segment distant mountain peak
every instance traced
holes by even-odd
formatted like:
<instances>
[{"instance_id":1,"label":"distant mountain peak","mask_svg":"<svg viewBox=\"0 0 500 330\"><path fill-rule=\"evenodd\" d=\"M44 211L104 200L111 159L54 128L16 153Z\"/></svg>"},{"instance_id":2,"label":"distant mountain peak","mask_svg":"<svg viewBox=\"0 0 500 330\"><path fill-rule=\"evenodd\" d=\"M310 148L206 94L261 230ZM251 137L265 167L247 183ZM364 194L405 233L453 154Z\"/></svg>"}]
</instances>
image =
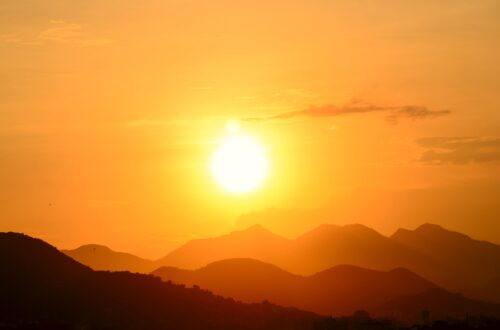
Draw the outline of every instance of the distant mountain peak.
<instances>
[{"instance_id":1,"label":"distant mountain peak","mask_svg":"<svg viewBox=\"0 0 500 330\"><path fill-rule=\"evenodd\" d=\"M324 274L341 273L368 272L372 272L373 270L361 267L356 265L344 264L339 264L319 272L318 272L312 276L316 276Z\"/></svg>"},{"instance_id":2,"label":"distant mountain peak","mask_svg":"<svg viewBox=\"0 0 500 330\"><path fill-rule=\"evenodd\" d=\"M341 227L342 228L349 231L362 233L371 234L379 236L382 235L375 230L365 225L359 223L355 223L353 224L348 224Z\"/></svg>"},{"instance_id":3,"label":"distant mountain peak","mask_svg":"<svg viewBox=\"0 0 500 330\"><path fill-rule=\"evenodd\" d=\"M265 268L279 269L281 271L279 267L272 264L251 258L230 258L212 262L199 269L206 269L222 267L222 268L227 267L238 267L245 266Z\"/></svg>"},{"instance_id":4,"label":"distant mountain peak","mask_svg":"<svg viewBox=\"0 0 500 330\"><path fill-rule=\"evenodd\" d=\"M424 223L415 229L415 231L448 231L439 225L431 223Z\"/></svg>"},{"instance_id":5,"label":"distant mountain peak","mask_svg":"<svg viewBox=\"0 0 500 330\"><path fill-rule=\"evenodd\" d=\"M331 235L344 235L347 237L351 236L374 237L381 237L382 235L373 229L362 224L355 223L353 224L348 224L340 226L335 224L323 224L304 234L298 237L299 240L310 239L315 239L319 237L327 237Z\"/></svg>"},{"instance_id":6,"label":"distant mountain peak","mask_svg":"<svg viewBox=\"0 0 500 330\"><path fill-rule=\"evenodd\" d=\"M399 228L389 237L392 239L398 239L396 238L400 237L404 235L407 235L412 233L412 231L404 228Z\"/></svg>"},{"instance_id":7,"label":"distant mountain peak","mask_svg":"<svg viewBox=\"0 0 500 330\"><path fill-rule=\"evenodd\" d=\"M143 272L148 273L155 267L151 260L141 258L128 253L115 251L106 246L97 244L86 244L88 245L83 245L73 250L61 250L61 252L83 264L87 265L95 270L120 271Z\"/></svg>"},{"instance_id":8,"label":"distant mountain peak","mask_svg":"<svg viewBox=\"0 0 500 330\"><path fill-rule=\"evenodd\" d=\"M323 235L337 231L340 227L340 226L333 224L322 224L318 226L307 232L303 234L296 239L300 240L306 238L314 237Z\"/></svg>"},{"instance_id":9,"label":"distant mountain peak","mask_svg":"<svg viewBox=\"0 0 500 330\"><path fill-rule=\"evenodd\" d=\"M104 245L96 244L85 244L75 249L75 251L86 251L88 252L93 251L112 252L113 250L108 247Z\"/></svg>"},{"instance_id":10,"label":"distant mountain peak","mask_svg":"<svg viewBox=\"0 0 500 330\"><path fill-rule=\"evenodd\" d=\"M239 235L264 236L270 236L282 238L282 237L270 231L261 225L259 224L255 224L245 229L234 231L229 234L230 235Z\"/></svg>"},{"instance_id":11,"label":"distant mountain peak","mask_svg":"<svg viewBox=\"0 0 500 330\"><path fill-rule=\"evenodd\" d=\"M462 233L454 231L449 230L439 225L430 223L425 223L416 228L414 232L419 234L426 235L437 235L444 236L442 235L452 236L457 238L470 239L470 237Z\"/></svg>"},{"instance_id":12,"label":"distant mountain peak","mask_svg":"<svg viewBox=\"0 0 500 330\"><path fill-rule=\"evenodd\" d=\"M260 232L269 232L265 227L260 224L255 224L245 229L245 231Z\"/></svg>"},{"instance_id":13,"label":"distant mountain peak","mask_svg":"<svg viewBox=\"0 0 500 330\"><path fill-rule=\"evenodd\" d=\"M406 239L415 235L416 234L420 236L429 237L452 237L460 239L470 239L470 237L466 235L459 232L449 230L439 225L430 223L424 223L416 228L415 230L411 230L402 228L400 228L390 237L397 240Z\"/></svg>"},{"instance_id":14,"label":"distant mountain peak","mask_svg":"<svg viewBox=\"0 0 500 330\"><path fill-rule=\"evenodd\" d=\"M229 264L234 265L245 264L266 265L271 265L271 264L258 260L251 258L228 258L230 259L225 259L212 262L206 265L205 267L215 266L223 264Z\"/></svg>"}]
</instances>

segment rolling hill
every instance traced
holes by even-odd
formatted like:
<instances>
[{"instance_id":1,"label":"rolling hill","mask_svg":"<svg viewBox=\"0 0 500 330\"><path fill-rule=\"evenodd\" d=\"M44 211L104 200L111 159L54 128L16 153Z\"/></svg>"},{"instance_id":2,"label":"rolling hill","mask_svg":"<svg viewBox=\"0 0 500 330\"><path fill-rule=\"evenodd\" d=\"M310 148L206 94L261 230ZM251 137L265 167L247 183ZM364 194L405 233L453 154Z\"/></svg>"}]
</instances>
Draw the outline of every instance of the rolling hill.
<instances>
[{"instance_id":1,"label":"rolling hill","mask_svg":"<svg viewBox=\"0 0 500 330\"><path fill-rule=\"evenodd\" d=\"M284 306L291 306L325 315L347 316L359 310L365 310L376 316L396 318L404 322L415 322L415 316L420 314L422 310L429 310L434 316L445 317L463 318L467 315L481 315L500 316L500 304L487 303L467 298L459 294L454 294L440 288L434 284L404 268L397 268L390 271L379 271L346 265L336 266L324 271L308 276L294 275L273 265L250 259L229 259L213 263L194 271L168 267L159 268L152 273L167 281L204 288L227 297L231 297L249 303L265 300Z\"/></svg>"},{"instance_id":2,"label":"rolling hill","mask_svg":"<svg viewBox=\"0 0 500 330\"><path fill-rule=\"evenodd\" d=\"M108 272L94 271L70 258L45 242L18 233L0 233L0 327L12 329L22 328L51 329L229 329L311 329L313 322L318 319L317 315L295 309L279 307L268 303L250 304L240 303L214 295L207 291L164 282L155 276L122 272Z\"/></svg>"},{"instance_id":3,"label":"rolling hill","mask_svg":"<svg viewBox=\"0 0 500 330\"><path fill-rule=\"evenodd\" d=\"M187 243L158 260L152 262L125 254L115 252L103 247L90 246L64 252L94 269L111 270L127 270L135 272L148 272L163 266L195 270L217 261L236 258L249 258L273 264L289 272L306 276L339 265L349 265L383 271L402 267L410 270L451 292L458 292L475 299L496 302L500 302L500 246L487 242L475 240L463 234L450 231L438 226L430 224L423 225L414 230L400 229L389 238L365 226L357 224L341 226L327 224L318 227L294 239L287 239L274 234L259 225L255 225L245 230L237 231L219 237L194 240Z\"/></svg>"},{"instance_id":4,"label":"rolling hill","mask_svg":"<svg viewBox=\"0 0 500 330\"><path fill-rule=\"evenodd\" d=\"M292 273L303 275L309 275L337 265L350 265L384 271L402 267L426 278L449 291L463 293L472 298L500 303L500 246L487 242L474 240L465 235L449 231L436 225L426 224L413 231L401 229L389 238L365 226L357 224L341 226L327 224L318 227L294 239L289 240L275 235L260 226L253 226L246 230L235 232L215 238L191 241L156 262L156 266L169 266L190 269L196 269L220 260L235 258L250 258L273 264Z\"/></svg>"},{"instance_id":5,"label":"rolling hill","mask_svg":"<svg viewBox=\"0 0 500 330\"><path fill-rule=\"evenodd\" d=\"M375 313L379 316L390 316L399 310L390 303L404 297L418 297L413 309L399 311L408 314L417 315L423 308L418 302L429 292L441 289L432 283L406 269L400 268L385 272L366 269L347 265L337 266L310 276L301 276L292 274L270 264L250 259L230 259L213 263L194 271L165 267L155 270L153 274L161 277L162 279L191 286L196 285L227 297L231 297L247 302L255 302L266 300L284 306L292 306L326 315L350 315L359 310L365 310ZM448 308L449 315L462 317L466 314L461 315L462 309L454 311L455 300L445 301L441 303ZM491 306L485 303L481 310L467 300L471 306L471 311L480 312L491 312ZM466 302L460 301L464 306L468 306Z\"/></svg>"},{"instance_id":6,"label":"rolling hill","mask_svg":"<svg viewBox=\"0 0 500 330\"><path fill-rule=\"evenodd\" d=\"M272 233L259 225L255 225L243 230L234 232L214 238L192 240L155 262L158 267L163 266L171 266L190 269L199 268L216 261L232 258L251 258L279 264L282 257L287 254L290 249L291 241Z\"/></svg>"},{"instance_id":7,"label":"rolling hill","mask_svg":"<svg viewBox=\"0 0 500 330\"><path fill-rule=\"evenodd\" d=\"M150 260L141 258L128 253L114 251L107 247L102 245L92 244L88 244L72 250L62 250L60 251L69 256L75 260L96 270L119 271L126 271L144 273L150 273L154 268L154 263Z\"/></svg>"},{"instance_id":8,"label":"rolling hill","mask_svg":"<svg viewBox=\"0 0 500 330\"><path fill-rule=\"evenodd\" d=\"M438 225L430 224L425 224L412 231L400 229L390 238L407 247L426 255L435 260L436 267L420 273L429 278L434 278L436 282L445 284L449 290L458 291L466 295L485 300L500 301L500 246L484 241L475 240L464 234L447 230Z\"/></svg>"}]
</instances>

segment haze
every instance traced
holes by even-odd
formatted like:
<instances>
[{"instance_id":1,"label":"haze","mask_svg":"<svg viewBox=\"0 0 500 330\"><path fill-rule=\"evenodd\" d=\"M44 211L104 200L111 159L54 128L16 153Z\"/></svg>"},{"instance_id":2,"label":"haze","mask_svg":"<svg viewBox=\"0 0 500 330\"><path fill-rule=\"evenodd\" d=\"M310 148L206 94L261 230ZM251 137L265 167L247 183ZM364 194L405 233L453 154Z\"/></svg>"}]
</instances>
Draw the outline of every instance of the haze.
<instances>
[{"instance_id":1,"label":"haze","mask_svg":"<svg viewBox=\"0 0 500 330\"><path fill-rule=\"evenodd\" d=\"M500 119L498 89L500 83L499 2L494 0L346 1L307 0L241 1L144 0L121 3L106 0L44 1L3 0L0 5L0 221L1 231L20 231L45 240L60 248L73 248L94 242L154 259L194 238L215 236L258 223L283 236L293 238L323 223L363 223L388 236L399 228L414 228L427 221L500 244L498 196L500 192ZM210 174L210 160L228 122L238 120L243 133L258 137L267 151L272 167L264 185L246 194L230 194L217 185Z\"/></svg>"}]
</instances>

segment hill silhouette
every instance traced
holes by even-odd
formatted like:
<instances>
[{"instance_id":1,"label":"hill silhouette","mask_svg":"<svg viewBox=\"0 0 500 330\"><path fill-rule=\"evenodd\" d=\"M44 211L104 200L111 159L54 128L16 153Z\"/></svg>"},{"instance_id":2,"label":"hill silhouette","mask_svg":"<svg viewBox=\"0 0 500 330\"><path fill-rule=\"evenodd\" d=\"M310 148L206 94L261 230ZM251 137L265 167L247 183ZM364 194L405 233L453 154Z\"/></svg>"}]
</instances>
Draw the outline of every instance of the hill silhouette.
<instances>
[{"instance_id":1,"label":"hill silhouette","mask_svg":"<svg viewBox=\"0 0 500 330\"><path fill-rule=\"evenodd\" d=\"M341 226L327 224L321 226L295 239L291 240L280 237L268 231L261 226L255 225L245 230L235 232L215 238L195 240L187 243L156 262L160 266L171 266L190 269L197 269L215 261L233 258L251 258L274 264L294 273L306 275L337 265L346 264L375 269L386 270L398 267L415 268L433 267L432 260L425 255L378 233L369 228L360 224Z\"/></svg>"},{"instance_id":2,"label":"hill silhouette","mask_svg":"<svg viewBox=\"0 0 500 330\"><path fill-rule=\"evenodd\" d=\"M250 259L230 259L212 263L195 271L183 270L170 267L159 268L152 273L167 280L192 286L197 285L228 297L232 297L248 302L261 301L265 299L284 306L294 306L328 315L349 315L358 310L363 309L369 310L373 307L391 300L403 294L418 294L437 287L437 286L407 270L401 268L386 272L371 270L348 265L336 266L327 270L307 277L291 274L273 265Z\"/></svg>"},{"instance_id":3,"label":"hill silhouette","mask_svg":"<svg viewBox=\"0 0 500 330\"><path fill-rule=\"evenodd\" d=\"M206 291L165 282L151 275L133 274L126 272L110 272L94 271L70 258L45 242L18 233L0 233L0 263L2 267L0 273L0 325L5 328L72 329L76 328L107 329L300 329L310 329L313 322L319 317L314 314L293 309L279 307L268 303L252 304L244 304L220 297Z\"/></svg>"},{"instance_id":4,"label":"hill silhouette","mask_svg":"<svg viewBox=\"0 0 500 330\"><path fill-rule=\"evenodd\" d=\"M500 302L500 246L487 242L475 240L463 234L447 230L437 225L425 224L414 230L400 229L389 238L365 226L357 224L341 226L324 224L294 239L287 239L274 234L259 225L218 237L190 241L162 258L153 262L126 254L112 251L105 247L92 245L65 252L76 260L97 270L124 270L146 273L163 266L168 266L194 270L220 260L236 258L250 258L273 264L294 274L309 275L337 265L351 265L366 268L386 271L400 267L406 268L424 277L451 292L460 292L469 297L485 301Z\"/></svg>"},{"instance_id":5,"label":"hill silhouette","mask_svg":"<svg viewBox=\"0 0 500 330\"><path fill-rule=\"evenodd\" d=\"M141 258L128 253L114 251L107 247L102 245L92 244L84 245L72 250L62 250L60 251L69 256L75 260L96 270L119 271L126 271L144 273L148 273L154 270L154 263L150 260Z\"/></svg>"},{"instance_id":6,"label":"hill silhouette","mask_svg":"<svg viewBox=\"0 0 500 330\"><path fill-rule=\"evenodd\" d=\"M284 306L292 306L326 315L350 315L359 310L366 310L380 316L414 317L427 307L446 316L464 317L466 312L481 314L500 315L500 305L490 304L479 302L449 293L430 282L406 269L398 268L387 272L371 270L353 266L341 265L306 277L292 274L270 264L250 259L230 259L213 263L194 271L165 267L152 272L164 279L190 286L197 285L227 297L232 297L247 302L253 302L265 300ZM426 304L431 298L439 291L439 305ZM403 302L404 308L398 309L397 301Z\"/></svg>"},{"instance_id":7,"label":"hill silhouette","mask_svg":"<svg viewBox=\"0 0 500 330\"><path fill-rule=\"evenodd\" d=\"M249 258L256 259L278 264L283 255L288 254L290 247L290 240L281 237L267 230L263 227L259 225L254 225L246 229L233 232L229 234L213 238L192 240L155 262L157 266L172 266L182 268L192 269L199 268L216 261L232 258Z\"/></svg>"},{"instance_id":8,"label":"hill silhouette","mask_svg":"<svg viewBox=\"0 0 500 330\"><path fill-rule=\"evenodd\" d=\"M430 268L434 266L431 260L421 253L405 246L363 225L356 224L342 226L330 225L323 225L293 240L292 249L290 253L291 257L286 260L286 268L295 272L309 274L337 265L348 264L372 269L385 270L401 267L417 270Z\"/></svg>"},{"instance_id":9,"label":"hill silhouette","mask_svg":"<svg viewBox=\"0 0 500 330\"><path fill-rule=\"evenodd\" d=\"M434 260L437 267L428 270L427 277L436 279L438 283L446 283L447 288L453 291L459 291L466 295L475 297L485 300L500 301L500 246L488 242L475 240L464 234L447 230L438 225L430 224L425 224L412 231L403 229L399 229L391 238L405 246L425 254ZM423 276L427 273L422 271Z\"/></svg>"},{"instance_id":10,"label":"hill silhouette","mask_svg":"<svg viewBox=\"0 0 500 330\"><path fill-rule=\"evenodd\" d=\"M500 247L492 243L474 240L462 234L452 232L437 226L428 224L420 227L414 231L399 229L392 237L387 237L365 226L359 224L340 226L327 224L318 227L294 239L286 239L276 235L259 226L255 226L215 238L195 240L187 243L156 262L156 266L169 266L194 270L219 260L235 258L250 258L273 264L292 273L304 275L309 275L337 265L349 265L385 271L400 267L406 268L448 290L454 292L461 292L472 298L496 302L500 302Z\"/></svg>"}]
</instances>

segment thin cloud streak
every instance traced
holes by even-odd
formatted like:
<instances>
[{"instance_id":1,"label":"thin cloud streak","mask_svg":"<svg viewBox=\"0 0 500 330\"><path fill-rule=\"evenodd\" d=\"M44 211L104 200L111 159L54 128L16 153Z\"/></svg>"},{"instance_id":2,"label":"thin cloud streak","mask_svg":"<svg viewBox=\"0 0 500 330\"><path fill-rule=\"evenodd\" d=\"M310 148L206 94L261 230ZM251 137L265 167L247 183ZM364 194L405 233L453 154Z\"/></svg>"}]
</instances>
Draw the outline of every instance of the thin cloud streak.
<instances>
[{"instance_id":1,"label":"thin cloud streak","mask_svg":"<svg viewBox=\"0 0 500 330\"><path fill-rule=\"evenodd\" d=\"M14 34L8 34L0 35L0 42L4 43L13 44L35 46L45 45L50 43L83 46L94 46L110 44L114 40L107 38L98 37L86 31L81 24L67 22L60 20L51 20L49 26L40 32L34 37L28 38Z\"/></svg>"},{"instance_id":2,"label":"thin cloud streak","mask_svg":"<svg viewBox=\"0 0 500 330\"><path fill-rule=\"evenodd\" d=\"M452 164L457 165L475 163L480 163L500 161L500 138L474 137L428 137L419 139L416 142L419 146L426 149L419 159L419 162L432 165L441 165Z\"/></svg>"},{"instance_id":3,"label":"thin cloud streak","mask_svg":"<svg viewBox=\"0 0 500 330\"><path fill-rule=\"evenodd\" d=\"M341 106L330 104L319 106L311 106L305 109L280 113L275 115L259 117L251 117L243 118L244 121L251 121L258 122L274 120L284 120L299 117L310 117L314 118L329 117L353 114L376 113L386 113L388 121L395 123L400 119L407 119L414 120L432 118L449 114L452 112L448 110L432 110L424 106L409 105L397 106L383 106L357 102Z\"/></svg>"}]
</instances>

